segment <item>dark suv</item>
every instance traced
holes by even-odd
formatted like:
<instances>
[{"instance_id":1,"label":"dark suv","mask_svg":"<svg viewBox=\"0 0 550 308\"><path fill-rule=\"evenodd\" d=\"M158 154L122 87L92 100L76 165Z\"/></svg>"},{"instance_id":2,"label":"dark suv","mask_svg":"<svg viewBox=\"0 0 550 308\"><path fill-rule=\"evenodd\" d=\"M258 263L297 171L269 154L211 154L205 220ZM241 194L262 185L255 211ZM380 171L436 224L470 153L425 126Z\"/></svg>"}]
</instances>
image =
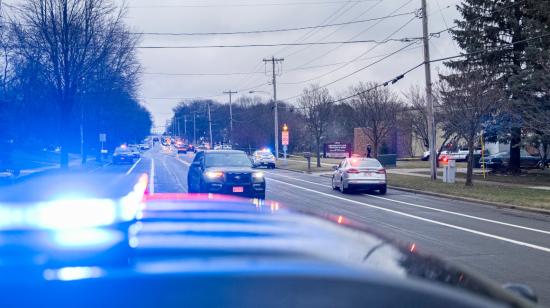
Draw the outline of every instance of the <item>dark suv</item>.
<instances>
[{"instance_id":1,"label":"dark suv","mask_svg":"<svg viewBox=\"0 0 550 308\"><path fill-rule=\"evenodd\" d=\"M188 176L188 193L212 193L227 194L264 199L266 186L263 172L252 169L252 164L249 158L243 151L227 150L211 150L197 153L189 169Z\"/></svg>"}]
</instances>

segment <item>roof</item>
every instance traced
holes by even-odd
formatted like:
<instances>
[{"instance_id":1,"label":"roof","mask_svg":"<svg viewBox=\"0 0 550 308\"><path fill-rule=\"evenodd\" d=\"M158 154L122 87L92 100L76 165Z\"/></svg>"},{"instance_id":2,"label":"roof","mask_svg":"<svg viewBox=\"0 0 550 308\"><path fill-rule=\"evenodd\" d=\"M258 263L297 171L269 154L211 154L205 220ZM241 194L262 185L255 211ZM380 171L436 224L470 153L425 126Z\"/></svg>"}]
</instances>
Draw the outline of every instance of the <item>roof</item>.
<instances>
[{"instance_id":1,"label":"roof","mask_svg":"<svg viewBox=\"0 0 550 308\"><path fill-rule=\"evenodd\" d=\"M256 307L262 303L272 306L276 303L285 306L304 306L295 301L285 303L276 294L286 295L286 300L307 300L307 306L320 306L308 301L316 297L324 307L334 306L349 307L357 306L357 302L374 303L374 298L385 292L404 292L408 290L441 295L440 300L454 298L457 306L488 306L482 297L474 297L477 304L465 305L471 298L450 289L467 289L481 295L500 296L500 287L488 284L460 268L420 254L411 246L402 246L367 229L362 229L347 217L326 215L318 216L288 210L279 202L242 199L224 196L175 194L157 194L148 197L138 220L128 224L117 225L108 231L127 236L109 238L108 246L100 245L94 237L89 250L85 249L88 237L78 237L78 248L67 246L40 257L36 269L45 271L37 276L3 271L6 263L0 265L0 274L10 279L0 279L0 292L11 295L0 298L0 306L24 305L23 301L40 301L42 292L45 299L62 298L73 305L82 301L108 303L137 304L151 306L160 299L197 300L196 294L205 294L205 299L219 301L211 306ZM51 246L41 233L38 243L32 243L33 250ZM65 238L58 233L54 235L57 245ZM30 291L34 296L28 297L15 295ZM297 296L290 296L297 288L301 289ZM235 297L236 302L226 297L230 294ZM322 295L317 294L320 289L325 290ZM20 239L17 245L26 245ZM243 297L250 301L242 302Z\"/></svg>"},{"instance_id":2,"label":"roof","mask_svg":"<svg viewBox=\"0 0 550 308\"><path fill-rule=\"evenodd\" d=\"M232 154L247 154L243 151L239 150L208 150L204 152L206 153L210 153L215 154L213 153Z\"/></svg>"}]
</instances>

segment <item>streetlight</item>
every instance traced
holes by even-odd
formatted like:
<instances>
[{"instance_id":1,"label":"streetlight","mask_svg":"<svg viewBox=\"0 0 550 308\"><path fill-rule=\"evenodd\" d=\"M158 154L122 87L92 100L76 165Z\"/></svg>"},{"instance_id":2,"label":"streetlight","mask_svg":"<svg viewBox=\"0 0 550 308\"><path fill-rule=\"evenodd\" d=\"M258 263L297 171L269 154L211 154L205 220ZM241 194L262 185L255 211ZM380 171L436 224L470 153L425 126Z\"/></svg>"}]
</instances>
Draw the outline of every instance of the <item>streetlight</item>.
<instances>
[{"instance_id":1,"label":"streetlight","mask_svg":"<svg viewBox=\"0 0 550 308\"><path fill-rule=\"evenodd\" d=\"M275 155L276 159L278 159L279 153L279 148L278 131L279 127L278 114L278 108L277 101L273 98L274 104L274 137ZM271 96L271 93L267 91L249 91L249 94L260 93L262 93L267 94Z\"/></svg>"}]
</instances>

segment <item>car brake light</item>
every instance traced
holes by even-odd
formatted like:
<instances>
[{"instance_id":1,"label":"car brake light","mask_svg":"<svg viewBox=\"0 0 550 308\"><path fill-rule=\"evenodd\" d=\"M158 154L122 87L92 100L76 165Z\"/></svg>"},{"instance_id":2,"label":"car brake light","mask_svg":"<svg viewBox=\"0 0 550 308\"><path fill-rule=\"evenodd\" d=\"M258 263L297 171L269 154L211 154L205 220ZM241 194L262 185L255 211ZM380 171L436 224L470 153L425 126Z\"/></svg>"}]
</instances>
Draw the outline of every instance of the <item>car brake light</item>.
<instances>
[{"instance_id":1,"label":"car brake light","mask_svg":"<svg viewBox=\"0 0 550 308\"><path fill-rule=\"evenodd\" d=\"M347 173L356 174L360 173L360 171L356 169L348 169Z\"/></svg>"},{"instance_id":2,"label":"car brake light","mask_svg":"<svg viewBox=\"0 0 550 308\"><path fill-rule=\"evenodd\" d=\"M379 174L386 174L386 171L383 167L382 169L378 169L376 173Z\"/></svg>"}]
</instances>

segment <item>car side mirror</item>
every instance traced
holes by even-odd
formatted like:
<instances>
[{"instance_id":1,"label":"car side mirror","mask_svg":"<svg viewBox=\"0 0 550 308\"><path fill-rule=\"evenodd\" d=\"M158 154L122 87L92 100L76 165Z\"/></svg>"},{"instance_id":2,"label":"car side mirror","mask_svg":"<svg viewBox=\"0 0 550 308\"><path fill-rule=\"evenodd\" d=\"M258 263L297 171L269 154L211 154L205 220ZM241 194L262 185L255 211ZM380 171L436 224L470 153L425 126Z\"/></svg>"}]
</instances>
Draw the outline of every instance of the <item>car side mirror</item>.
<instances>
[{"instance_id":1,"label":"car side mirror","mask_svg":"<svg viewBox=\"0 0 550 308\"><path fill-rule=\"evenodd\" d=\"M518 295L535 303L538 303L538 297L534 290L530 287L524 284L511 283L503 284L503 288L508 290Z\"/></svg>"},{"instance_id":2,"label":"car side mirror","mask_svg":"<svg viewBox=\"0 0 550 308\"><path fill-rule=\"evenodd\" d=\"M332 166L332 168L334 171L338 170L338 166Z\"/></svg>"}]
</instances>

